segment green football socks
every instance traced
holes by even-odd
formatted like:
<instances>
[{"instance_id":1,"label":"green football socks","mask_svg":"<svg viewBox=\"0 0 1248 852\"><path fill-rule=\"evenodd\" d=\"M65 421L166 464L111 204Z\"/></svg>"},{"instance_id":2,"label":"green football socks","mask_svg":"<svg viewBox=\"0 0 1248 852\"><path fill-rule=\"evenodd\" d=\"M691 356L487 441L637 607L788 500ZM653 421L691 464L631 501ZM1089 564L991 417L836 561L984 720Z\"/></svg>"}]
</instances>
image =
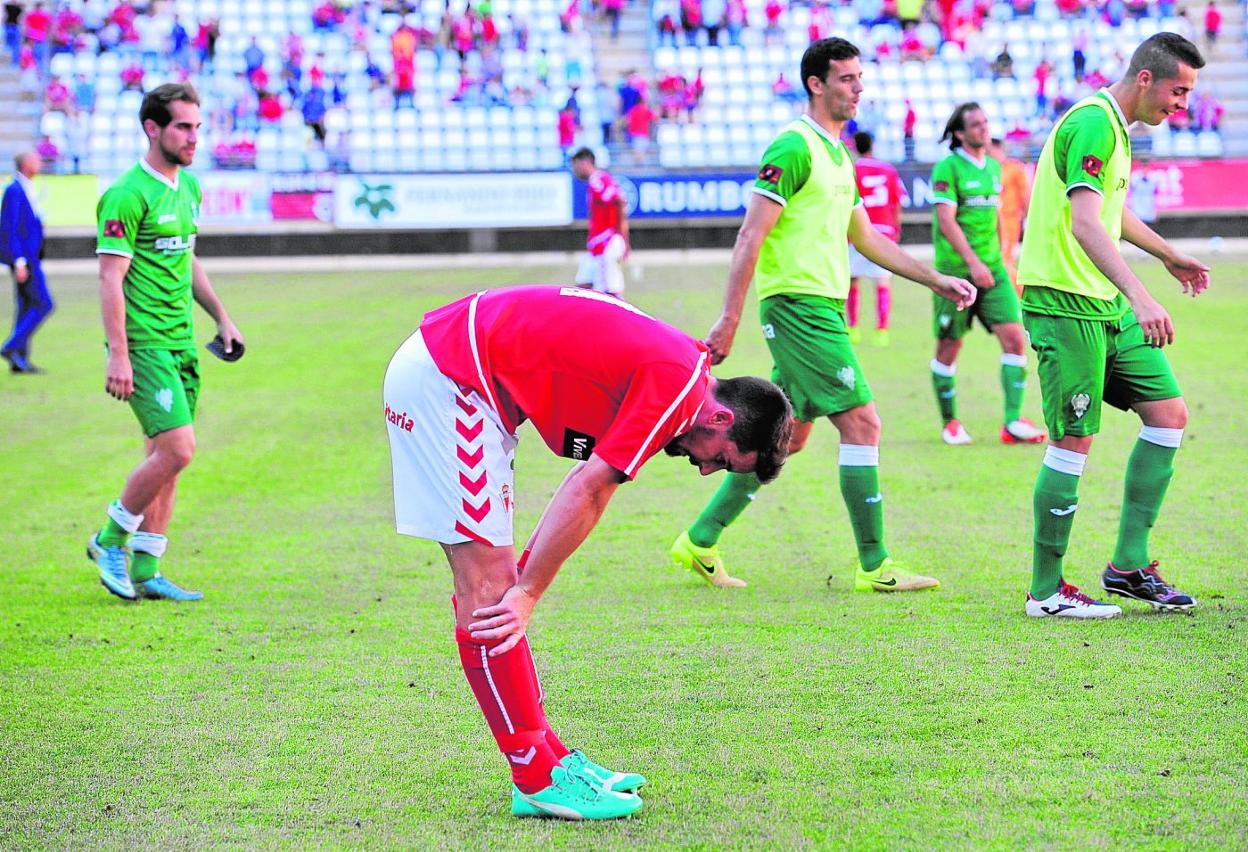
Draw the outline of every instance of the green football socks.
<instances>
[{"instance_id":1,"label":"green football socks","mask_svg":"<svg viewBox=\"0 0 1248 852\"><path fill-rule=\"evenodd\" d=\"M108 519L105 525L100 531L98 537L99 544L104 547L123 546L127 543L129 536L138 529L143 520L143 516L131 513L118 501L113 502L107 509Z\"/></svg>"},{"instance_id":2,"label":"green football socks","mask_svg":"<svg viewBox=\"0 0 1248 852\"><path fill-rule=\"evenodd\" d=\"M1181 441L1183 430L1144 426L1129 458L1125 477L1124 494L1117 542L1112 560L1115 568L1123 570L1138 570L1149 565L1148 538L1158 514L1173 473L1173 462Z\"/></svg>"},{"instance_id":3,"label":"green football socks","mask_svg":"<svg viewBox=\"0 0 1248 852\"><path fill-rule=\"evenodd\" d=\"M952 365L946 365L933 358L930 365L933 386L942 419L942 423L946 424L956 419L956 382L955 377L956 367Z\"/></svg>"},{"instance_id":4,"label":"green football socks","mask_svg":"<svg viewBox=\"0 0 1248 852\"><path fill-rule=\"evenodd\" d=\"M1004 397L1004 423L1008 425L1021 418L1024 393L1026 384L1026 357L1022 355L1003 354L1001 358L1000 379Z\"/></svg>"},{"instance_id":5,"label":"green football socks","mask_svg":"<svg viewBox=\"0 0 1248 852\"><path fill-rule=\"evenodd\" d=\"M1034 517L1032 597L1038 600L1046 599L1058 590L1062 577L1062 561L1067 549L1075 514L1078 507L1077 499L1078 486L1087 458L1086 454L1066 450L1050 445L1046 450L1043 466L1037 479L1033 496Z\"/></svg>"},{"instance_id":6,"label":"green football socks","mask_svg":"<svg viewBox=\"0 0 1248 852\"><path fill-rule=\"evenodd\" d=\"M727 473L724 480L698 518L689 530L690 540L699 547L711 547L717 543L725 528L737 519L754 498L755 493L763 486L755 474Z\"/></svg>"},{"instance_id":7,"label":"green football socks","mask_svg":"<svg viewBox=\"0 0 1248 852\"><path fill-rule=\"evenodd\" d=\"M889 556L884 544L883 496L880 490L878 473L879 451L878 446L841 444L839 459L840 486L855 536L861 567L868 572L874 570Z\"/></svg>"},{"instance_id":8,"label":"green football socks","mask_svg":"<svg viewBox=\"0 0 1248 852\"><path fill-rule=\"evenodd\" d=\"M129 543L132 554L130 566L130 574L133 582L138 583L151 579L159 572L159 562L167 547L167 539L164 535L142 531L138 531L131 536Z\"/></svg>"}]
</instances>

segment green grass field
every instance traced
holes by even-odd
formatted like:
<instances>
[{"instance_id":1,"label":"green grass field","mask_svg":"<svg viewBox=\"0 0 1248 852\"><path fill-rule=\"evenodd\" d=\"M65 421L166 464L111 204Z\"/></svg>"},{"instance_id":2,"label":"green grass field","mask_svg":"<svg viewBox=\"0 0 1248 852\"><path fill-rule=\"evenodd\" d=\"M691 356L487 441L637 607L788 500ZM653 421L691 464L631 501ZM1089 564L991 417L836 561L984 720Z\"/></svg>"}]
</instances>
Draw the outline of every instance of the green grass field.
<instances>
[{"instance_id":1,"label":"green grass field","mask_svg":"<svg viewBox=\"0 0 1248 852\"><path fill-rule=\"evenodd\" d=\"M325 274L215 275L216 286L248 339L248 357L232 366L205 356L197 459L183 476L165 572L209 597L199 605L125 604L104 592L82 549L140 453L139 432L127 408L104 395L100 322L92 279L53 279L59 309L36 342L45 377L0 377L0 468L6 488L0 604L0 848L234 846L896 848L1245 847L1248 843L1248 532L1246 266L1220 262L1209 295L1186 301L1151 267L1143 271L1175 315L1180 338L1171 355L1194 415L1153 543L1168 578L1201 600L1194 617L1158 615L1128 604L1126 618L1095 624L1027 620L1021 612L1030 569L1031 490L1042 450L1000 446L996 342L977 331L962 354L959 414L978 443L964 449L941 445L929 378L929 294L897 281L892 348L860 350L885 423L882 472L892 553L942 579L940 591L911 597L853 594L853 544L837 485L835 431L826 423L723 541L731 572L751 581L740 593L714 591L667 565L666 547L717 487L680 460L656 458L616 498L602 523L538 606L530 632L554 727L605 765L645 772L647 808L635 819L597 825L515 820L508 815L508 775L464 682L451 633L449 572L436 545L395 535L380 387L387 359L428 309L483 285L566 280L571 268L370 273L365 265ZM1113 544L1126 455L1139 427L1134 417L1109 411L1083 483L1067 578L1094 589ZM649 266L629 294L643 309L702 335L719 311L723 267ZM552 457L527 426L517 455L518 537L524 539L569 462ZM721 374L767 373L764 340L751 320ZM1034 378L1026 412L1040 420ZM213 333L198 313L200 342Z\"/></svg>"}]
</instances>

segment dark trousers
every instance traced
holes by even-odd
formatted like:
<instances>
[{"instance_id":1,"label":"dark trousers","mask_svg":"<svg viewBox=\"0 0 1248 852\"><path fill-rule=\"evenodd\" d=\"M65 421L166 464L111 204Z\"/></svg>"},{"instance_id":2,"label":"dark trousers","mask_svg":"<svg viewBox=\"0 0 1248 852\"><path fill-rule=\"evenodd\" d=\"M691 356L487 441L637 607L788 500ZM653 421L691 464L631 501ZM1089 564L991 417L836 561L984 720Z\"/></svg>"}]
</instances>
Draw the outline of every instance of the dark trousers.
<instances>
[{"instance_id":1,"label":"dark trousers","mask_svg":"<svg viewBox=\"0 0 1248 852\"><path fill-rule=\"evenodd\" d=\"M13 333L1 348L5 352L18 352L24 357L28 356L30 340L36 330L54 309L54 304L48 291L45 277L39 262L35 261L28 268L29 274L25 283L18 284L14 276L16 302Z\"/></svg>"}]
</instances>

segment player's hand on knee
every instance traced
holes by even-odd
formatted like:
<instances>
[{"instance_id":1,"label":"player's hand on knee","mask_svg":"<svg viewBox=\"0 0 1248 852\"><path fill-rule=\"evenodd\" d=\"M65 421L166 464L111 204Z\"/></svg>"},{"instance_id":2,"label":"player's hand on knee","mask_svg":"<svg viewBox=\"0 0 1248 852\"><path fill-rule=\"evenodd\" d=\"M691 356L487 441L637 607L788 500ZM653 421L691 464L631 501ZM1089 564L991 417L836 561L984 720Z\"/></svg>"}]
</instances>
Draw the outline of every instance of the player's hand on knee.
<instances>
[{"instance_id":1,"label":"player's hand on knee","mask_svg":"<svg viewBox=\"0 0 1248 852\"><path fill-rule=\"evenodd\" d=\"M490 656L498 656L512 649L524 636L536 599L518 585L510 587L498 604L477 609L471 614L479 620L469 624L468 629L473 639L487 642L503 640L489 651Z\"/></svg>"}]
</instances>

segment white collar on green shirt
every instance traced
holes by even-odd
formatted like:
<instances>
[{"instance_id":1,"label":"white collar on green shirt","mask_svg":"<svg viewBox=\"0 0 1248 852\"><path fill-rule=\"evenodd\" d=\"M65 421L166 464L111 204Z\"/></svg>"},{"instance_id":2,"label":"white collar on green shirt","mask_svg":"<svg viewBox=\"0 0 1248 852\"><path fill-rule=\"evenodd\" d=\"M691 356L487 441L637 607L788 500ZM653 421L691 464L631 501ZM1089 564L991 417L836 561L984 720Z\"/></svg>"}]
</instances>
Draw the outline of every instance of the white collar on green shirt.
<instances>
[{"instance_id":1,"label":"white collar on green shirt","mask_svg":"<svg viewBox=\"0 0 1248 852\"><path fill-rule=\"evenodd\" d=\"M158 171L147 162L146 158L141 158L139 164L147 173L167 186L172 190L177 191L179 187L179 178L180 172L175 174L175 178L171 180Z\"/></svg>"},{"instance_id":2,"label":"white collar on green shirt","mask_svg":"<svg viewBox=\"0 0 1248 852\"><path fill-rule=\"evenodd\" d=\"M834 137L814 119L809 114L803 113L799 118L806 123L829 143L834 146L842 145L841 141Z\"/></svg>"},{"instance_id":3,"label":"white collar on green shirt","mask_svg":"<svg viewBox=\"0 0 1248 852\"><path fill-rule=\"evenodd\" d=\"M1130 127L1131 122L1128 122L1118 102L1108 88L1104 87L1099 90L1098 94L1102 95L1112 105L1115 112L1121 123L1124 130Z\"/></svg>"},{"instance_id":4,"label":"white collar on green shirt","mask_svg":"<svg viewBox=\"0 0 1248 852\"><path fill-rule=\"evenodd\" d=\"M981 170L986 166L987 156L986 154L980 158L976 158L967 151L965 147L960 147L955 149L954 153L958 154Z\"/></svg>"}]
</instances>

